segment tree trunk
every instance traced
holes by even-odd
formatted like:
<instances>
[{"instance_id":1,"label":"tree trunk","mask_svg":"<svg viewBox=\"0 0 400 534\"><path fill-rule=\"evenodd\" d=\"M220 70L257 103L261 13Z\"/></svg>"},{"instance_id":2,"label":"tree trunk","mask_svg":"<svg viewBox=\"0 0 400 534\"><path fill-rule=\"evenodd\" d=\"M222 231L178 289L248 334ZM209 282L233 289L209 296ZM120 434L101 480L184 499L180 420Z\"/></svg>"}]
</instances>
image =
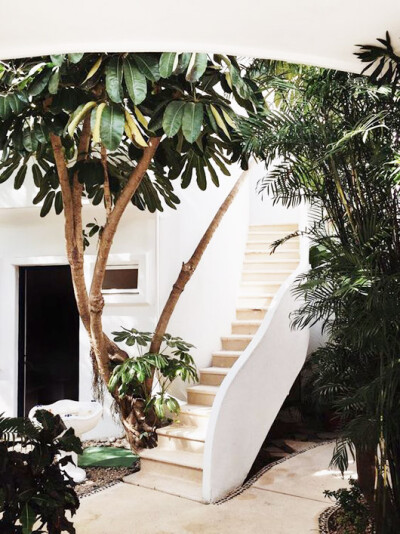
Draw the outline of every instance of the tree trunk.
<instances>
[{"instance_id":1,"label":"tree trunk","mask_svg":"<svg viewBox=\"0 0 400 534\"><path fill-rule=\"evenodd\" d=\"M129 356L103 333L102 316L104 301L101 292L107 263L113 239L123 214L148 169L160 142L160 138L151 138L148 147L144 148L142 158L138 163L112 209L108 187L107 156L105 149L101 152L105 178L107 220L100 238L94 274L89 296L87 291L84 274L83 236L82 231L82 187L76 174L70 184L61 138L51 132L50 137L62 194L64 212L66 248L78 310L84 326L89 335L93 356L93 365L106 386L110 377L110 360L124 361ZM120 399L117 394L112 395L120 410L121 420L132 448L137 449L145 441L148 446L154 446L154 428L147 424L142 404L137 399L129 398ZM85 159L88 154L91 136L90 127L90 119L88 116L84 122L78 149L78 161ZM148 437L143 438L143 432L148 433Z\"/></svg>"},{"instance_id":2,"label":"tree trunk","mask_svg":"<svg viewBox=\"0 0 400 534\"><path fill-rule=\"evenodd\" d=\"M372 512L374 511L374 494L376 470L376 453L374 450L370 450L356 446L356 459L358 482L361 490Z\"/></svg>"},{"instance_id":3,"label":"tree trunk","mask_svg":"<svg viewBox=\"0 0 400 534\"><path fill-rule=\"evenodd\" d=\"M186 286L196 269L215 232L219 226L225 214L234 200L240 189L247 177L247 173L245 170L241 175L228 195L225 199L215 215L188 262L182 264L181 270L162 312L156 327L150 348L150 353L155 353L159 352L163 335L165 334L168 324L179 299ZM147 391L151 391L153 383L153 377L146 380L146 385Z\"/></svg>"}]
</instances>

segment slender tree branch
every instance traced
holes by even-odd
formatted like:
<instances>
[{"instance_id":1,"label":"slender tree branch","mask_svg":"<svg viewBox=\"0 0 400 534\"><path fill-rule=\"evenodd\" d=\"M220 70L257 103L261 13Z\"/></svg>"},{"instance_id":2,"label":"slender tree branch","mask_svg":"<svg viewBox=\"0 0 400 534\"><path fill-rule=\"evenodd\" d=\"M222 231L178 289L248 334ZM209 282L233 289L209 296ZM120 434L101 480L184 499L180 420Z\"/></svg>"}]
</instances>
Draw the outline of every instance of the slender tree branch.
<instances>
[{"instance_id":1,"label":"slender tree branch","mask_svg":"<svg viewBox=\"0 0 400 534\"><path fill-rule=\"evenodd\" d=\"M200 241L188 262L182 264L182 268L159 318L151 344L150 349L150 353L158 353L169 322L178 301L188 282L195 271L202 257L221 221L247 178L247 173L245 170L241 175L230 192L221 205ZM154 372L153 376L146 381L146 385L147 391L151 391L153 382Z\"/></svg>"}]
</instances>

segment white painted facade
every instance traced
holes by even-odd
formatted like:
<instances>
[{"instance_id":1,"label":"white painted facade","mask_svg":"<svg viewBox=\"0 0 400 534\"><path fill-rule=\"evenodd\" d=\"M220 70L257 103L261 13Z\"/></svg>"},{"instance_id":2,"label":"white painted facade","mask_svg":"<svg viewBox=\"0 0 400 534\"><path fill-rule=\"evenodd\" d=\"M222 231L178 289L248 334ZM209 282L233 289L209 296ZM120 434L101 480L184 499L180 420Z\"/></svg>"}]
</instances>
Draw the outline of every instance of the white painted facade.
<instances>
[{"instance_id":1,"label":"white painted facade","mask_svg":"<svg viewBox=\"0 0 400 534\"><path fill-rule=\"evenodd\" d=\"M185 190L177 190L182 202L176 211L167 208L163 213L149 214L130 206L124 215L111 250L110 264L139 264L139 295L105 297L104 326L107 335L122 325L148 331L154 329L159 313L167 298L183 262L189 258L212 218L241 172L240 168L232 168L230 178L220 176L221 185L218 189L211 185L202 193L195 184ZM179 336L197 346L193 353L198 368L209 366L212 352L218 349L221 335L227 334L234 314L249 221L259 224L264 217L266 222L297 221L297 210L286 211L272 206L268 199L263 201L255 192L256 182L265 170L261 165L250 177L221 223L200 264L179 302L168 329L171 334ZM31 200L35 194L31 181L26 180L27 186L19 191L13 191L11 182L0 185L0 324L0 411L15 415L17 411L18 345L18 266L67 264L64 246L63 217L52 213L42 220L39 215L39 207L32 207ZM87 334L81 325L80 334L80 400L92 399L91 382L91 367ZM111 417L107 402L103 419L91 436L104 437L121 433L119 426ZM84 225L96 218L100 223L104 214L102 208L85 205L84 210ZM94 239L86 254L86 277L89 284L94 263L95 243ZM177 382L172 393L184 401L185 387Z\"/></svg>"}]
</instances>

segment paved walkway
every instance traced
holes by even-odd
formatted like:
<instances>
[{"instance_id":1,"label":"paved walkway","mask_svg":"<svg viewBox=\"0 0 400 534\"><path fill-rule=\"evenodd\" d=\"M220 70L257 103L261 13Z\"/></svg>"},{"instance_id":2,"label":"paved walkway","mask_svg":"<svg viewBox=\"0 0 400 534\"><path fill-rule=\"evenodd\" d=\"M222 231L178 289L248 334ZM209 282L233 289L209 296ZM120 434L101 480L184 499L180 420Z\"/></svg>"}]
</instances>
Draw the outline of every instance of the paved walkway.
<instances>
[{"instance_id":1,"label":"paved walkway","mask_svg":"<svg viewBox=\"0 0 400 534\"><path fill-rule=\"evenodd\" d=\"M221 505L206 505L155 491L127 484L120 484L89 497L83 498L75 522L77 534L110 534L114 532L121 534L297 534L318 533L318 518L322 511L331 505L330 501L323 496L323 489L337 489L346 485L339 473L328 470L333 444L323 445L296 456L274 467L263 475L254 485L235 498ZM352 465L347 476L355 476L355 466Z\"/></svg>"}]
</instances>

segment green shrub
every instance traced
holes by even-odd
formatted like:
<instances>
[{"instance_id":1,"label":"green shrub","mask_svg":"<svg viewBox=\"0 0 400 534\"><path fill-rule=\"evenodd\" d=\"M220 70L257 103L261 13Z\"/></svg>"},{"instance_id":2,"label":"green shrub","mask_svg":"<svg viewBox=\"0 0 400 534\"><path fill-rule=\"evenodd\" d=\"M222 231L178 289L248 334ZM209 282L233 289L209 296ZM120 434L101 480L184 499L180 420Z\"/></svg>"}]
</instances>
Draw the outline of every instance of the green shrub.
<instances>
[{"instance_id":1,"label":"green shrub","mask_svg":"<svg viewBox=\"0 0 400 534\"><path fill-rule=\"evenodd\" d=\"M27 418L7 418L0 414L0 534L20 534L41 533L58 534L62 532L76 533L73 524L66 517L66 510L74 515L80 504L74 489L75 482L59 468L71 460L71 456L59 457L61 451L81 453L82 449L80 441L71 428L67 430L60 417L44 410L37 410L36 418L40 425L36 425Z\"/></svg>"},{"instance_id":2,"label":"green shrub","mask_svg":"<svg viewBox=\"0 0 400 534\"><path fill-rule=\"evenodd\" d=\"M153 334L148 332L140 332L133 328L129 329L124 328L118 332L113 332L115 342L123 342L130 347L136 346L139 355L128 359L114 368L108 386L111 392L117 390L119 397L130 396L136 399L142 399L145 404L145 412L153 408L157 416L161 421L165 420L167 411L178 414L180 409L178 401L169 394L168 390L173 381L179 377L184 381L191 382L197 381L197 371L192 357L189 352L194 346L180 338L165 334L162 339L163 342L159 353L151 353L146 351L153 338ZM152 377L154 372L158 385L154 394L146 390L146 380Z\"/></svg>"},{"instance_id":3,"label":"green shrub","mask_svg":"<svg viewBox=\"0 0 400 534\"><path fill-rule=\"evenodd\" d=\"M344 528L351 527L351 532L355 534L365 534L370 523L370 516L368 507L364 499L358 483L355 480L349 479L350 489L343 488L336 491L324 490L324 496L335 499L340 507L339 514L335 517L337 525Z\"/></svg>"}]
</instances>

